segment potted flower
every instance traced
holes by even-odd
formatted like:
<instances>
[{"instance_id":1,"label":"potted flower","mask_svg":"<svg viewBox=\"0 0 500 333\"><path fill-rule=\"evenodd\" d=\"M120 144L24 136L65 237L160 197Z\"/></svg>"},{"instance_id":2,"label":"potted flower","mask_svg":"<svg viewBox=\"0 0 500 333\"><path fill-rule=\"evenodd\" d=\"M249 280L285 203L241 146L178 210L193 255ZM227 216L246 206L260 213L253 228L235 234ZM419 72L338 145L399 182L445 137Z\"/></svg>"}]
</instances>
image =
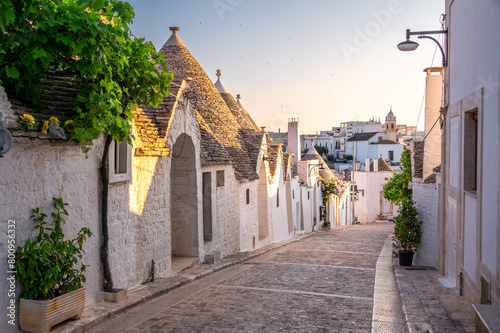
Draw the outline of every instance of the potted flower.
<instances>
[{"instance_id":1,"label":"potted flower","mask_svg":"<svg viewBox=\"0 0 500 333\"><path fill-rule=\"evenodd\" d=\"M92 234L88 228L82 228L75 239L65 240L61 225L65 223L64 216L69 216L65 208L68 204L63 202L62 198L53 198L55 211L50 214L54 222L54 227L48 227L46 221L47 215L40 212L39 208L33 209L33 214L30 218L35 221L38 234L33 241L29 238L25 241L24 246L19 246L15 253L16 278L21 286L19 314L19 321L21 330L29 332L49 332L51 327L69 318L80 318L85 302L85 288L81 287L85 280L84 274L86 267L83 263L77 267L78 261L82 258L83 244Z\"/></svg>"},{"instance_id":2,"label":"potted flower","mask_svg":"<svg viewBox=\"0 0 500 333\"><path fill-rule=\"evenodd\" d=\"M325 220L322 225L322 229L327 230L331 229L331 224L330 222Z\"/></svg>"},{"instance_id":3,"label":"potted flower","mask_svg":"<svg viewBox=\"0 0 500 333\"><path fill-rule=\"evenodd\" d=\"M395 223L393 242L395 248L399 249L399 264L402 266L411 266L414 254L421 241L422 234L421 229L422 222L417 218L418 212L415 207L413 199L408 199L401 202L399 215L390 220Z\"/></svg>"}]
</instances>

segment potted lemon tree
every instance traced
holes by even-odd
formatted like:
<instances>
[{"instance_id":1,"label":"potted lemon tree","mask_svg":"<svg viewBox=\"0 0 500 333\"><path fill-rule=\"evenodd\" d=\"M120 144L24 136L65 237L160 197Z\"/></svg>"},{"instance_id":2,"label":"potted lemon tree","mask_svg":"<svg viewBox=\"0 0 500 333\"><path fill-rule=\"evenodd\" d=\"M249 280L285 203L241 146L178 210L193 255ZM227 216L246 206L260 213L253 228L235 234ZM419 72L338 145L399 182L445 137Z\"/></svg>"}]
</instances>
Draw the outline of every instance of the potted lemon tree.
<instances>
[{"instance_id":1,"label":"potted lemon tree","mask_svg":"<svg viewBox=\"0 0 500 333\"><path fill-rule=\"evenodd\" d=\"M51 213L54 224L51 228L46 221L47 215L40 212L39 208L34 209L31 218L36 223L35 227L38 231L38 235L32 241L29 237L22 246L18 247L15 252L16 264L16 278L21 286L19 313L19 322L21 330L29 332L49 332L51 327L69 318L80 318L85 302L85 288L81 287L85 280L84 272L87 266L78 263L84 253L83 244L92 234L88 228L82 228L74 239L66 239L62 231L62 226L68 213L66 209L67 204L60 198L53 198L55 211Z\"/></svg>"}]
</instances>

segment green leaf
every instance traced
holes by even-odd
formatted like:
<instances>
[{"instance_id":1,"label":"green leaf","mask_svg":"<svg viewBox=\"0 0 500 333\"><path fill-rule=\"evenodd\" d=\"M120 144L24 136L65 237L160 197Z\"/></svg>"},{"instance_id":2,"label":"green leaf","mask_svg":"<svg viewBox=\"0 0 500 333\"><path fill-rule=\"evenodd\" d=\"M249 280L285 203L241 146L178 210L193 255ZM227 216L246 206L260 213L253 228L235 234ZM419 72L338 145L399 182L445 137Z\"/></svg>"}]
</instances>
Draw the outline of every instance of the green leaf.
<instances>
[{"instance_id":1,"label":"green leaf","mask_svg":"<svg viewBox=\"0 0 500 333\"><path fill-rule=\"evenodd\" d=\"M19 71L16 67L7 65L5 68L7 76L8 77L15 79L19 79L19 75L20 75Z\"/></svg>"}]
</instances>

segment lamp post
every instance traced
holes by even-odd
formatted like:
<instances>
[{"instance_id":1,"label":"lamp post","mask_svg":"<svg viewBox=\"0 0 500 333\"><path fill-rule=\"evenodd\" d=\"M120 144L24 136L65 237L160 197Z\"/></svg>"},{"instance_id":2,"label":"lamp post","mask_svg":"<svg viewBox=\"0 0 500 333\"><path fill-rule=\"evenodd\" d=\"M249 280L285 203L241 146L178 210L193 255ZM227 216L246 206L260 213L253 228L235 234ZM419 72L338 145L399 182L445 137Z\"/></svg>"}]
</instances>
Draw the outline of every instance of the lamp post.
<instances>
[{"instance_id":1,"label":"lamp post","mask_svg":"<svg viewBox=\"0 0 500 333\"><path fill-rule=\"evenodd\" d=\"M445 224L446 214L445 205L446 193L445 189L446 179L446 117L447 107L445 93L445 78L443 78L442 102L440 111L441 113L441 127L442 131L441 138L441 177L440 200L439 214L440 218L440 228L439 269L441 275L445 275ZM413 32L408 29L406 31L406 40L397 45L398 49L402 51L413 51L418 48L419 44L410 40L410 36L414 35L418 35L418 38L424 38L432 40L437 44L442 54L442 64L445 69L448 65L448 28L442 30L426 31L415 31ZM445 34L445 48L434 38L427 35L435 35L438 34Z\"/></svg>"}]
</instances>

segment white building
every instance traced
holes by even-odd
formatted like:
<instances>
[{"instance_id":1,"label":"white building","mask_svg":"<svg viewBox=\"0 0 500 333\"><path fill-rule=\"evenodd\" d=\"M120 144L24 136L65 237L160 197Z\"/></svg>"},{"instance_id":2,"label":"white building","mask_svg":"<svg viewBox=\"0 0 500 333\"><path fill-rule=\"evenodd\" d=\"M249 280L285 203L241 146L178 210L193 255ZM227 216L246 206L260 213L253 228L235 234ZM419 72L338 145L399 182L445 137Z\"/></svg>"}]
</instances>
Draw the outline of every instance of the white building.
<instances>
[{"instance_id":1,"label":"white building","mask_svg":"<svg viewBox=\"0 0 500 333\"><path fill-rule=\"evenodd\" d=\"M445 104L447 108L446 119L446 162L442 176L446 192L443 204L446 210L445 229L446 233L445 264L446 273L451 282L458 286L459 282L457 275L463 272L464 292L474 302L500 305L500 213L499 208L500 188L499 184L500 174L499 162L500 140L499 134L500 94L499 88L500 76L500 41L497 33L500 29L500 6L497 0L485 0L480 2L458 1L446 0L446 28L448 28L448 65L446 72Z\"/></svg>"},{"instance_id":2,"label":"white building","mask_svg":"<svg viewBox=\"0 0 500 333\"><path fill-rule=\"evenodd\" d=\"M380 220L386 220L394 215L395 209L392 203L383 197L382 188L385 183L393 176L394 171L383 158L373 159L367 158L364 164L370 166L363 171L359 170L354 172L354 183L357 187L357 199L355 203L355 212L356 220L360 223L371 223Z\"/></svg>"},{"instance_id":3,"label":"white building","mask_svg":"<svg viewBox=\"0 0 500 333\"><path fill-rule=\"evenodd\" d=\"M131 288L151 280L153 260L156 276L167 276L178 272L178 257L186 257L194 264L252 249L294 236L298 232L309 232L320 227L313 222L319 220L321 196L317 170L309 161L300 161L300 144L297 121L289 130L289 154L284 154L280 145L273 142L265 130L260 130L246 110L231 95L218 79L215 85L177 35L178 28L171 28L172 34L160 51L164 54L168 68L174 75L170 93L157 108L136 109L132 125L133 145L112 143L109 159L110 177L108 204L109 266L113 288ZM88 227L94 234L85 245L86 254L82 260L88 267L86 273L86 306L99 302L104 280L99 248L102 242L99 168L104 142L103 137L93 141L87 158L76 143L42 134L38 129L26 132L19 130L18 117L25 112L42 121L55 114L65 121L72 109L71 97L79 91L65 85L66 76L52 75L45 82L50 93L42 98L40 109L33 109L8 97L0 86L0 113L7 131L12 134L12 149L2 157L0 197L3 207L0 211L0 221L16 220L16 245L22 245L25 239L34 235L33 223L29 217L33 208L40 207L49 214L53 197L62 197L68 204L68 223L62 227L67 237L73 237L81 227ZM0 268L4 272L0 288L6 290L7 250L0 255ZM5 292L0 298L0 304L6 308L9 301ZM7 223L1 223L0 232L7 236ZM5 317L0 320L1 327L8 327ZM8 135L2 132L3 138L9 140Z\"/></svg>"},{"instance_id":4,"label":"white building","mask_svg":"<svg viewBox=\"0 0 500 333\"><path fill-rule=\"evenodd\" d=\"M368 133L358 133L346 141L346 154L353 156L355 160L363 164L362 169L363 171L365 167L364 164L366 158L376 159L381 157L386 161L390 163L399 163L401 156L405 146L386 139L386 134L381 132L370 132Z\"/></svg>"}]
</instances>

